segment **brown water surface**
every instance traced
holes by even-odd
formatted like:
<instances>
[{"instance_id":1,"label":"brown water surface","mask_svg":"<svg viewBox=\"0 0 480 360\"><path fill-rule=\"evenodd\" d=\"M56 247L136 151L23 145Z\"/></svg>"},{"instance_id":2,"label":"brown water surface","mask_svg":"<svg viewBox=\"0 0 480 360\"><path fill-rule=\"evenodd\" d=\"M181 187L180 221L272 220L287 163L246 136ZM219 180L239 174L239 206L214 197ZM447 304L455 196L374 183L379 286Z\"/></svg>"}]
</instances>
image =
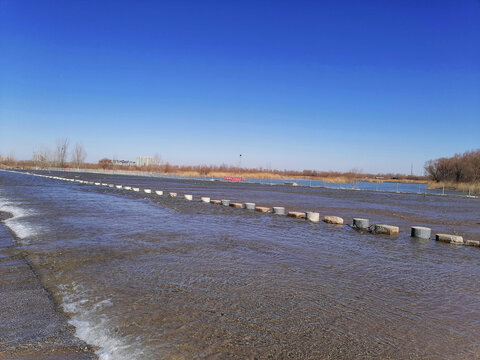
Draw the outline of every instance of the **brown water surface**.
<instances>
[{"instance_id":1,"label":"brown water surface","mask_svg":"<svg viewBox=\"0 0 480 360\"><path fill-rule=\"evenodd\" d=\"M0 210L12 212L15 216L5 222L18 236L17 247L26 253L45 283L72 318L78 337L101 348L98 353L101 359L255 359L474 359L480 357L480 249L412 239L408 236L410 225L428 225L436 232L457 232L475 240L480 236L480 204L479 200L415 195L241 184L86 174L80 176L95 181L190 194L242 202L250 201L262 205L286 206L288 210L316 210L322 214L343 216L349 224L352 217L368 217L371 221L400 225L399 237L385 237L359 233L346 226L334 226L203 203L105 187L79 184L18 174L0 172Z\"/></svg>"}]
</instances>

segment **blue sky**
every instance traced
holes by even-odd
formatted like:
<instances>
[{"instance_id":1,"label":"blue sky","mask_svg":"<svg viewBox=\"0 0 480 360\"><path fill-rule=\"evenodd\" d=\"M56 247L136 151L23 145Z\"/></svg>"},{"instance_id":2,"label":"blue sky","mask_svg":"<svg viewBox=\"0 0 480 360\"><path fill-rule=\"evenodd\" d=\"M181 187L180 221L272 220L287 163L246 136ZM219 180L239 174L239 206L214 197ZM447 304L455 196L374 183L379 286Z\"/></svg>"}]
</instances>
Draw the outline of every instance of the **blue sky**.
<instances>
[{"instance_id":1,"label":"blue sky","mask_svg":"<svg viewBox=\"0 0 480 360\"><path fill-rule=\"evenodd\" d=\"M0 0L0 155L14 153L17 159L30 159L35 148L54 147L57 138L68 138L71 144L82 142L92 163L105 156L131 160L140 155L160 154L164 161L176 164L236 164L241 153L243 166L285 169L348 170L354 168L369 172L392 172L409 173L412 162L416 173L422 174L425 160L480 148L480 2L476 0L446 1L165 1L52 1Z\"/></svg>"}]
</instances>

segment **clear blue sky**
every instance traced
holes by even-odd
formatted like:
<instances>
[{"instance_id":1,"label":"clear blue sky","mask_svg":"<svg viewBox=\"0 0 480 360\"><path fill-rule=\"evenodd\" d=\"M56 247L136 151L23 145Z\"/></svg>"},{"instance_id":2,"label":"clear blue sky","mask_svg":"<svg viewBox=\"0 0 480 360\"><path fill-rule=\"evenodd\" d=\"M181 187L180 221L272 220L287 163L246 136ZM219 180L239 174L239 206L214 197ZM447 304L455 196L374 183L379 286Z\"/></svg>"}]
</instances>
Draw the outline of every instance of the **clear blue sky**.
<instances>
[{"instance_id":1,"label":"clear blue sky","mask_svg":"<svg viewBox=\"0 0 480 360\"><path fill-rule=\"evenodd\" d=\"M92 162L106 156L127 159L159 153L165 161L176 164L236 164L241 153L243 166L285 169L347 170L355 168L370 172L409 172L413 162L415 173L422 173L425 160L480 148L480 4L479 0L305 1L84 1L0 0L0 155L14 153L17 159L30 159L34 150L43 146L53 148L57 138L67 137L71 143L82 142Z\"/></svg>"}]
</instances>

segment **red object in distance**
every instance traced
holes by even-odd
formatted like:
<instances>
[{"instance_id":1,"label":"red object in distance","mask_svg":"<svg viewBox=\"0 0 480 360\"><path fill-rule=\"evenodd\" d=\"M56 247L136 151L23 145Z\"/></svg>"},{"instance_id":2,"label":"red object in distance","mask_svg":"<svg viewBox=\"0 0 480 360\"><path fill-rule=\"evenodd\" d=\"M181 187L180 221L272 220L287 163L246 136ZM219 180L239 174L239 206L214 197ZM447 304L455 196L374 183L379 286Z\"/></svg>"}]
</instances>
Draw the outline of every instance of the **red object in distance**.
<instances>
[{"instance_id":1,"label":"red object in distance","mask_svg":"<svg viewBox=\"0 0 480 360\"><path fill-rule=\"evenodd\" d=\"M236 181L238 182L242 181L242 177L233 177L227 176L223 178L225 179L223 180L228 181Z\"/></svg>"}]
</instances>

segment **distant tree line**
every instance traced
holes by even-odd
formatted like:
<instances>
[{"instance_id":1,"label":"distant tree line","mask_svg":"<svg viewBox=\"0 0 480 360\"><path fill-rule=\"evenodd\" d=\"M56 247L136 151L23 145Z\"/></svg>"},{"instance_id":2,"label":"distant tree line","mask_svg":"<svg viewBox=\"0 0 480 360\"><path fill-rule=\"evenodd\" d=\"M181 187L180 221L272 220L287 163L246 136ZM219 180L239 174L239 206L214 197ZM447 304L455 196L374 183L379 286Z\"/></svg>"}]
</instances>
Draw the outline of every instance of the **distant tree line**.
<instances>
[{"instance_id":1,"label":"distant tree line","mask_svg":"<svg viewBox=\"0 0 480 360\"><path fill-rule=\"evenodd\" d=\"M18 162L25 166L33 166L39 169L44 169L52 167L58 167L63 168L70 167L74 167L78 168L83 167L87 154L82 144L77 142L71 152L70 161L69 163L68 158L69 140L66 138L57 139L56 145L53 150L52 150L47 147L42 147L34 150L31 161L24 161ZM28 163L34 163L31 165Z\"/></svg>"},{"instance_id":2,"label":"distant tree line","mask_svg":"<svg viewBox=\"0 0 480 360\"><path fill-rule=\"evenodd\" d=\"M307 170L283 170L259 167L257 168L248 168L224 164L218 165L175 165L168 162L163 163L160 161L156 161L152 164L140 166L134 165L116 165L112 159L106 158L102 158L95 164L84 164L84 168L93 169L116 170L123 170L153 172L168 174L179 174L195 176L203 176L223 174L240 175L258 175L262 174L266 176L270 175L284 177L295 177L318 178L332 179L341 178L351 182L364 179L405 180L417 180L424 181L426 177L401 174L375 174L363 173L361 170L353 169L347 172Z\"/></svg>"},{"instance_id":3,"label":"distant tree line","mask_svg":"<svg viewBox=\"0 0 480 360\"><path fill-rule=\"evenodd\" d=\"M480 181L480 149L473 151L468 151L462 154L456 154L451 157L446 157L428 161L425 165L425 173L433 180L439 182L454 182L459 183L464 182L468 183L471 182L475 183Z\"/></svg>"}]
</instances>

